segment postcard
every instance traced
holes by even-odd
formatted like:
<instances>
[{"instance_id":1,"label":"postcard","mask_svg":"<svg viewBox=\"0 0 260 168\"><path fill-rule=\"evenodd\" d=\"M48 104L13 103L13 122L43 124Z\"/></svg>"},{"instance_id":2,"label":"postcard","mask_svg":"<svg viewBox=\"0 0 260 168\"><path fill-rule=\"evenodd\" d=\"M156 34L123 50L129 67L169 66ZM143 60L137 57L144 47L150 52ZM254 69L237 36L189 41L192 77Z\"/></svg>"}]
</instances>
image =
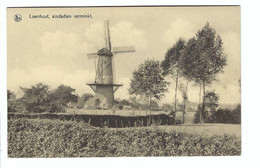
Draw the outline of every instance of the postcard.
<instances>
[{"instance_id":1,"label":"postcard","mask_svg":"<svg viewBox=\"0 0 260 168\"><path fill-rule=\"evenodd\" d=\"M241 156L241 85L240 6L131 6L125 7L29 7L7 8L7 68L8 138L8 158L64 158L111 157L208 156Z\"/></svg>"}]
</instances>

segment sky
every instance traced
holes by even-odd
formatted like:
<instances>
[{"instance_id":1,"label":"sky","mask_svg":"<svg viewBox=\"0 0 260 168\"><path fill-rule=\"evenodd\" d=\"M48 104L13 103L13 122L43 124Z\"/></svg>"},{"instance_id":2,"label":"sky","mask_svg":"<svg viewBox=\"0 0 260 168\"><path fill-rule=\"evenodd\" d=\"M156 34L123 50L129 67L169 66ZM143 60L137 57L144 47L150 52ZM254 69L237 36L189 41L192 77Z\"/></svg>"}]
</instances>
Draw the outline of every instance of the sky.
<instances>
[{"instance_id":1,"label":"sky","mask_svg":"<svg viewBox=\"0 0 260 168\"><path fill-rule=\"evenodd\" d=\"M240 7L217 7L120 7L66 8L8 8L7 13L7 88L18 95L20 94L19 87L29 87L39 82L43 82L54 89L61 84L68 85L76 89L76 93L80 95L87 92L94 93L86 83L89 82L94 82L95 74L94 60L87 57L87 53L97 52L101 48L105 47L104 32L104 21L109 19L110 25L111 39L112 47L129 46L135 46L136 52L124 54L118 54L114 56L116 79L117 83L123 83L123 87L119 88L115 94L115 98L126 99L129 97L128 90L133 71L137 69L139 65L147 59L154 59L162 61L167 50L181 37L187 40L196 35L196 32L204 26L208 22L222 38L224 48L227 58L227 65L224 69L224 73L218 75L217 80L210 86L206 87L207 90L214 90L220 97L220 103L231 104L240 103L241 97L240 89L238 80L241 78L240 33ZM199 87L192 84L189 85L188 96L189 100L195 102L199 102ZM91 14L92 18L88 18L52 19L51 16L60 14L74 15L87 14ZM169 90L165 95L161 102L172 102L174 97L174 80L167 78L171 83ZM49 15L50 19L32 19L28 16L39 15ZM20 14L22 18L21 22L14 22L14 14ZM177 99L182 100L180 93Z\"/></svg>"}]
</instances>

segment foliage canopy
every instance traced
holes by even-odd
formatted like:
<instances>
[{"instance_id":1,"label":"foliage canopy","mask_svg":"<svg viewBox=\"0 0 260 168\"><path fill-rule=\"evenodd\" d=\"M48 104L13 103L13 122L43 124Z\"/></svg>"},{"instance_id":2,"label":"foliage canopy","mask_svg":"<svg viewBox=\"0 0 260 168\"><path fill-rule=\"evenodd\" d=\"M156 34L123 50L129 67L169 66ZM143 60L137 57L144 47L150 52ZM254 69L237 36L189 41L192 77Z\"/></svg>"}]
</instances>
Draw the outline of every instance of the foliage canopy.
<instances>
[{"instance_id":1,"label":"foliage canopy","mask_svg":"<svg viewBox=\"0 0 260 168\"><path fill-rule=\"evenodd\" d=\"M159 99L165 94L163 93L167 91L167 88L168 82L166 82L163 75L162 74L162 70L159 61L151 60L146 60L145 63L141 64L137 70L133 72L133 79L131 80L129 92L132 94L140 95L148 97L153 97L157 99Z\"/></svg>"}]
</instances>

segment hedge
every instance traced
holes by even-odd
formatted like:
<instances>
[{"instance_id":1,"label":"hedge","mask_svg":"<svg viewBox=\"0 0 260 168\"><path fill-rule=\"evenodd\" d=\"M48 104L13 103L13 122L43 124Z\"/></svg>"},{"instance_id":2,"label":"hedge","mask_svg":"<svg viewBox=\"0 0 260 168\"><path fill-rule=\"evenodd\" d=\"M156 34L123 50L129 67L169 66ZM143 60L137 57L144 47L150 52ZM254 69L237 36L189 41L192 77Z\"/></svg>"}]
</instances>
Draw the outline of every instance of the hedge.
<instances>
[{"instance_id":1,"label":"hedge","mask_svg":"<svg viewBox=\"0 0 260 168\"><path fill-rule=\"evenodd\" d=\"M107 157L130 156L216 156L237 155L241 155L241 139L232 135L203 136L178 132L167 132L155 127L153 129L144 127L132 128L121 128L117 129L113 128L95 128L84 122L43 119L31 119L22 118L18 119L10 119L8 122L8 156L14 158L32 158L36 157L45 158L68 157Z\"/></svg>"}]
</instances>

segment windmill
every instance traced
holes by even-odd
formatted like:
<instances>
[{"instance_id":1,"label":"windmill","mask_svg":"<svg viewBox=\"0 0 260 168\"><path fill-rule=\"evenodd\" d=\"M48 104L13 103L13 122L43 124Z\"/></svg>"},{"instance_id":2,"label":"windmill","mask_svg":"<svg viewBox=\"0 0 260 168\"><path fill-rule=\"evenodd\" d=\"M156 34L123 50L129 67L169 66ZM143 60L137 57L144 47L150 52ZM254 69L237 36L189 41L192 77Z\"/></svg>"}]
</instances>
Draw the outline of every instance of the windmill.
<instances>
[{"instance_id":1,"label":"windmill","mask_svg":"<svg viewBox=\"0 0 260 168\"><path fill-rule=\"evenodd\" d=\"M133 46L125 47L113 47L113 50L112 48L110 39L109 22L108 20L104 22L105 48L100 49L97 53L90 53L88 54L88 58L92 58L94 59L95 67L96 74L94 83L87 83L95 93L99 95L103 95L105 99L104 105L105 106L103 107L108 109L113 107L114 99L114 94L117 90L123 84L116 84L115 81L115 76L114 63L113 58L115 54L126 53L135 52L135 48ZM98 61L97 66L95 60L98 56Z\"/></svg>"}]
</instances>

